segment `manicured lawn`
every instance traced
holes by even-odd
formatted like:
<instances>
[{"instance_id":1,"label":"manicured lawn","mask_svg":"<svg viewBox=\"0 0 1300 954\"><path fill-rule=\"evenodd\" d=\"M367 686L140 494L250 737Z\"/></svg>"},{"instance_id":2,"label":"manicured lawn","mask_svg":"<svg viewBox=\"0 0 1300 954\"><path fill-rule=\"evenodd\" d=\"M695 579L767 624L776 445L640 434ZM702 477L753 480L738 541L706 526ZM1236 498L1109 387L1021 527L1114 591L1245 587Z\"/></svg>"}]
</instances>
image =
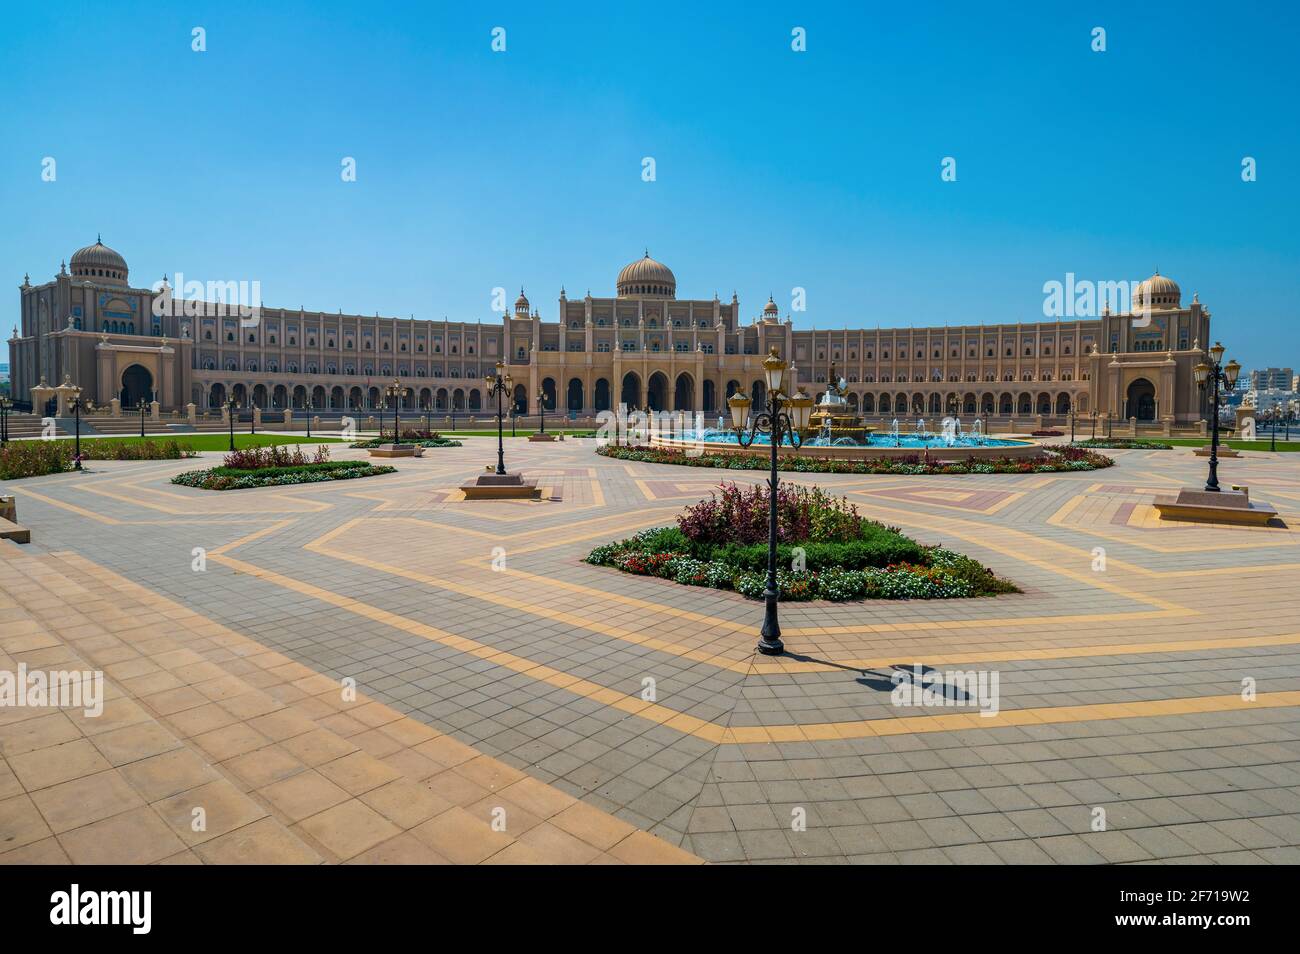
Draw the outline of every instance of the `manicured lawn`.
<instances>
[{"instance_id":1,"label":"manicured lawn","mask_svg":"<svg viewBox=\"0 0 1300 954\"><path fill-rule=\"evenodd\" d=\"M166 441L174 441L183 446L188 446L196 451L225 451L229 449L230 437L228 433L176 433L178 434L123 437L112 437L113 442L132 443ZM287 435L235 433L235 445L237 449L255 447L303 444L339 443L341 439L328 437L311 437ZM83 436L82 445L98 440L105 440L111 438L87 438Z\"/></svg>"},{"instance_id":2,"label":"manicured lawn","mask_svg":"<svg viewBox=\"0 0 1300 954\"><path fill-rule=\"evenodd\" d=\"M1270 451L1270 443L1268 439L1251 441L1235 440L1224 440L1220 438L1220 446L1228 446L1235 450ZM1210 437L1204 438L1157 438L1157 440L1177 446L1195 447L1206 446L1210 445ZM1283 451L1292 452L1300 451L1300 440L1294 440L1287 442L1280 438L1276 442L1276 449L1279 453Z\"/></svg>"}]
</instances>

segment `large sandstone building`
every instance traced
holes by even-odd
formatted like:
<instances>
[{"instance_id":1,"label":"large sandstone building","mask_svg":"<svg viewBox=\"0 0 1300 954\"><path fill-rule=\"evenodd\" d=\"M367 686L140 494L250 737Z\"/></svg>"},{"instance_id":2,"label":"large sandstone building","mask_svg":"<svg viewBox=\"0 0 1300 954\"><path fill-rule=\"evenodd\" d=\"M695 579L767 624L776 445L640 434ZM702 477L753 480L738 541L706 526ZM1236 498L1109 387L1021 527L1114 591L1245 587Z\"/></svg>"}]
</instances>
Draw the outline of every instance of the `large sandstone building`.
<instances>
[{"instance_id":1,"label":"large sandstone building","mask_svg":"<svg viewBox=\"0 0 1300 954\"><path fill-rule=\"evenodd\" d=\"M434 321L263 307L255 325L236 316L154 314L155 289L132 286L123 256L99 242L79 250L48 282L20 286L20 320L9 343L14 397L23 402L43 380L53 385L69 379L102 407L117 398L125 409L156 399L167 412L192 402L204 411L231 399L263 408L372 409L395 377L411 388L405 408L485 413L484 377L500 359L510 366L518 409L535 413L541 391L548 409L584 416L619 405L720 414L737 388L762 397L762 358L773 346L790 361L810 394L832 372L846 379L849 401L869 418L952 413L1004 418L1100 414L1184 426L1205 418L1205 403L1192 374L1210 340L1209 311L1196 299L1184 307L1177 283L1155 274L1132 295L1150 305L1143 318L1105 312L1098 318L987 325L825 330L795 329L770 299L757 315L745 316L735 294L728 300L679 298L673 271L647 254L618 272L614 297L559 297L554 320L544 320L521 292L512 312L488 322Z\"/></svg>"}]
</instances>

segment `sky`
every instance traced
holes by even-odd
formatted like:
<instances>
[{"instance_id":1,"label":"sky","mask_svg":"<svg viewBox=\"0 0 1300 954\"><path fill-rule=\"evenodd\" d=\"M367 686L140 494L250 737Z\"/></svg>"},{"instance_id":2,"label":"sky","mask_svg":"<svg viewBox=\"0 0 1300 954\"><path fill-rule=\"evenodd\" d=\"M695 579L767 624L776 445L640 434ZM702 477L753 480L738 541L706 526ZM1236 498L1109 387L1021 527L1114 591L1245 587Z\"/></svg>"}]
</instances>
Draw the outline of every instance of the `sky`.
<instances>
[{"instance_id":1,"label":"sky","mask_svg":"<svg viewBox=\"0 0 1300 954\"><path fill-rule=\"evenodd\" d=\"M48 281L64 258L99 235L127 258L135 286L179 273L201 281L259 281L266 306L494 322L492 290L524 288L545 319L556 320L558 294L611 296L618 268L648 251L675 271L679 297L739 296L744 316L757 315L770 294L799 328L897 327L1043 320L1044 282L1141 280L1158 268L1212 309L1214 333L1245 366L1300 365L1300 89L1293 63L1300 19L1296 4L1213 3L591 3L116 3L9 4L0 36L0 263L8 280ZM0 322L17 323L18 295L0 304ZM794 288L805 289L806 311L791 311ZM1094 27L1105 29L1105 52L1094 51ZM344 159L355 159L355 182L342 178ZM1255 181L1242 181L1245 158L1254 159ZM955 181L942 177L944 158L955 160ZM806 50L792 50L796 27L804 30ZM493 50L494 29L504 29L505 51ZM200 27L207 50L192 49Z\"/></svg>"}]
</instances>

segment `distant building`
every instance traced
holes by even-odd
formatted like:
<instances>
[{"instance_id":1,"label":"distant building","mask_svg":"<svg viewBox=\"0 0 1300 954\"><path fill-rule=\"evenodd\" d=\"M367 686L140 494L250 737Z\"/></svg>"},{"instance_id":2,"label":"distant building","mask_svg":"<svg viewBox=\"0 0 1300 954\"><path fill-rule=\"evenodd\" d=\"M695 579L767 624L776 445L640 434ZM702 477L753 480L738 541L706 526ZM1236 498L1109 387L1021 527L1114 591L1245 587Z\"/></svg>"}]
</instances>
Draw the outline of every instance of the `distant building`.
<instances>
[{"instance_id":1,"label":"distant building","mask_svg":"<svg viewBox=\"0 0 1300 954\"><path fill-rule=\"evenodd\" d=\"M1210 311L1195 298L1183 307L1178 283L1156 273L1132 291L1132 311L1071 320L916 326L903 314L897 328L866 328L866 315L859 312L857 327L795 329L771 299L747 320L737 298L680 298L673 271L647 254L619 271L613 296L570 299L562 289L548 322L521 292L512 312L485 321L434 321L263 307L252 326L231 315L155 309L155 299L168 300L170 289L132 287L125 258L99 241L76 252L50 281L20 285L21 323L8 343L16 398L24 401L43 380L53 385L68 377L101 406L117 398L125 408L156 399L164 409L220 407L228 398L265 408L374 409L395 376L412 390L404 408L489 412L483 378L501 360L509 366L517 409L535 413L541 392L547 409L586 415L624 405L719 415L738 389L763 401L763 358L773 347L791 363L794 382L814 395L832 374L846 381L846 400L860 414L884 419L917 413L1012 418L1098 413L1143 422L1195 423L1206 416L1207 401L1193 376L1210 343Z\"/></svg>"},{"instance_id":2,"label":"distant building","mask_svg":"<svg viewBox=\"0 0 1300 954\"><path fill-rule=\"evenodd\" d=\"M1295 390L1295 376L1292 368L1267 368L1267 369L1250 371L1250 388L1256 390L1267 390L1290 391Z\"/></svg>"}]
</instances>

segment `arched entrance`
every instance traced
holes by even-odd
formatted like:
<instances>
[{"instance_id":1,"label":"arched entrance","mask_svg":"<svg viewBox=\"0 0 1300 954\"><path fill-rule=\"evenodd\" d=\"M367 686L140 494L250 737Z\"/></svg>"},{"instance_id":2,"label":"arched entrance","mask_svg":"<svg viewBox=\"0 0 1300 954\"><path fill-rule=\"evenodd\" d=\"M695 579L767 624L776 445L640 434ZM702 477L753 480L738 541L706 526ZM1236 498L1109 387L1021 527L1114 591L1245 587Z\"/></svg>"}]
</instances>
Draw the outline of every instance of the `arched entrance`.
<instances>
[{"instance_id":1,"label":"arched entrance","mask_svg":"<svg viewBox=\"0 0 1300 954\"><path fill-rule=\"evenodd\" d=\"M690 375L684 372L677 376L674 390L673 409L677 411L694 411L694 384Z\"/></svg>"},{"instance_id":2,"label":"arched entrance","mask_svg":"<svg viewBox=\"0 0 1300 954\"><path fill-rule=\"evenodd\" d=\"M1155 389L1151 382L1144 378L1140 378L1133 381L1128 387L1124 416L1128 418L1132 417L1140 421L1154 421L1156 417L1156 406Z\"/></svg>"},{"instance_id":3,"label":"arched entrance","mask_svg":"<svg viewBox=\"0 0 1300 954\"><path fill-rule=\"evenodd\" d=\"M568 385L566 406L568 411L573 412L579 412L583 410L584 395L583 394L583 383L581 379L577 378L572 378Z\"/></svg>"},{"instance_id":4,"label":"arched entrance","mask_svg":"<svg viewBox=\"0 0 1300 954\"><path fill-rule=\"evenodd\" d=\"M667 408L668 380L662 372L655 372L650 377L647 384L647 403L653 411L662 411Z\"/></svg>"},{"instance_id":5,"label":"arched entrance","mask_svg":"<svg viewBox=\"0 0 1300 954\"><path fill-rule=\"evenodd\" d=\"M120 399L122 407L137 407L142 403L151 401L153 396L153 377L149 370L138 364L132 364L123 372Z\"/></svg>"},{"instance_id":6,"label":"arched entrance","mask_svg":"<svg viewBox=\"0 0 1300 954\"><path fill-rule=\"evenodd\" d=\"M610 385L607 379L601 378L596 381L593 408L598 411L611 410L610 391Z\"/></svg>"},{"instance_id":7,"label":"arched entrance","mask_svg":"<svg viewBox=\"0 0 1300 954\"><path fill-rule=\"evenodd\" d=\"M639 409L641 405L641 391L639 378L635 372L629 372L624 375L621 386L620 401L630 409Z\"/></svg>"}]
</instances>

